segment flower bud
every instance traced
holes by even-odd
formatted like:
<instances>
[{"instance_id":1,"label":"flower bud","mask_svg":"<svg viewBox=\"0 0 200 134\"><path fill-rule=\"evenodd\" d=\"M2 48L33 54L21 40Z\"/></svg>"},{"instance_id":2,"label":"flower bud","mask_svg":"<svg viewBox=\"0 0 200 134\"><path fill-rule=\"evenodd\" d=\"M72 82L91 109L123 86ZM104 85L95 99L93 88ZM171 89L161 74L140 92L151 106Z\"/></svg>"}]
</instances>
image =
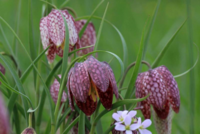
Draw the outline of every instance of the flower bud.
<instances>
[{"instance_id":1,"label":"flower bud","mask_svg":"<svg viewBox=\"0 0 200 134\"><path fill-rule=\"evenodd\" d=\"M25 129L21 134L36 134L35 130L33 128L29 127Z\"/></svg>"}]
</instances>

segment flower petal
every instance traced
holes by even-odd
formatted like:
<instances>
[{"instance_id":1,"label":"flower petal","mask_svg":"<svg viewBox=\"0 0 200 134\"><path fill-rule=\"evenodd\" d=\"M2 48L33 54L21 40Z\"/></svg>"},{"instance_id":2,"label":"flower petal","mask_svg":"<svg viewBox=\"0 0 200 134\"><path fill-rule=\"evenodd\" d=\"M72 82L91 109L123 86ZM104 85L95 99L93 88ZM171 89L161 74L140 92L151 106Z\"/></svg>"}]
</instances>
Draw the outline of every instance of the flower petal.
<instances>
[{"instance_id":1,"label":"flower petal","mask_svg":"<svg viewBox=\"0 0 200 134\"><path fill-rule=\"evenodd\" d=\"M145 128L149 127L152 123L153 122L149 119L147 119L143 121L142 124L144 128Z\"/></svg>"},{"instance_id":2,"label":"flower petal","mask_svg":"<svg viewBox=\"0 0 200 134\"><path fill-rule=\"evenodd\" d=\"M143 124L141 122L141 117L139 117L138 120L137 124L141 124L139 125Z\"/></svg>"},{"instance_id":3,"label":"flower petal","mask_svg":"<svg viewBox=\"0 0 200 134\"><path fill-rule=\"evenodd\" d=\"M117 99L118 99L119 95L117 86L114 74L111 68L108 63L104 62L102 63L104 63L106 68L108 69L106 70L109 76L109 79L112 85L113 89L113 91Z\"/></svg>"},{"instance_id":4,"label":"flower petal","mask_svg":"<svg viewBox=\"0 0 200 134\"><path fill-rule=\"evenodd\" d=\"M52 97L55 104L57 103L58 96L60 85L60 84L56 78L50 88L50 92L51 96ZM63 93L61 100L61 103L64 103L67 99L67 95L64 90ZM61 75L58 75L59 78L61 78Z\"/></svg>"},{"instance_id":5,"label":"flower petal","mask_svg":"<svg viewBox=\"0 0 200 134\"><path fill-rule=\"evenodd\" d=\"M134 131L135 130L137 129L142 125L138 124L133 124L130 126L130 130Z\"/></svg>"},{"instance_id":6,"label":"flower petal","mask_svg":"<svg viewBox=\"0 0 200 134\"><path fill-rule=\"evenodd\" d=\"M48 19L47 24L50 38L54 44L58 47L61 46L62 42L64 41L65 35L65 29L64 22L61 15L60 11L58 10L53 9L49 15L48 14Z\"/></svg>"},{"instance_id":7,"label":"flower petal","mask_svg":"<svg viewBox=\"0 0 200 134\"><path fill-rule=\"evenodd\" d=\"M103 64L97 60L92 56L90 56L84 63L85 67L86 65L87 71L88 71L91 78L94 83L98 89L102 91L102 92L106 92L108 88L109 84L109 78L107 73L106 72L105 66L101 65Z\"/></svg>"},{"instance_id":8,"label":"flower petal","mask_svg":"<svg viewBox=\"0 0 200 134\"><path fill-rule=\"evenodd\" d=\"M83 64L84 63L75 63L74 67L74 71L72 73L73 77L71 78L73 78L73 82L74 86L71 87L72 91L72 94L75 89L77 94L75 98L80 101L82 102L86 102L86 98L87 99L90 87L90 82L88 73L85 68Z\"/></svg>"},{"instance_id":9,"label":"flower petal","mask_svg":"<svg viewBox=\"0 0 200 134\"><path fill-rule=\"evenodd\" d=\"M53 62L55 58L56 54L56 49L57 49L55 45L53 44L51 44L50 48L48 50L47 57L49 64ZM52 42L51 41L51 43L52 43Z\"/></svg>"},{"instance_id":10,"label":"flower petal","mask_svg":"<svg viewBox=\"0 0 200 134\"><path fill-rule=\"evenodd\" d=\"M121 121L119 119L120 115L116 113L113 113L112 115L113 119L117 120L115 121Z\"/></svg>"},{"instance_id":11,"label":"flower petal","mask_svg":"<svg viewBox=\"0 0 200 134\"><path fill-rule=\"evenodd\" d=\"M137 113L138 112L133 110L129 112L128 115L132 118L137 114Z\"/></svg>"},{"instance_id":12,"label":"flower petal","mask_svg":"<svg viewBox=\"0 0 200 134\"><path fill-rule=\"evenodd\" d=\"M126 134L132 134L132 131L130 130L126 130Z\"/></svg>"},{"instance_id":13,"label":"flower petal","mask_svg":"<svg viewBox=\"0 0 200 134\"><path fill-rule=\"evenodd\" d=\"M131 117L127 115L125 118L124 122L126 126L131 124Z\"/></svg>"},{"instance_id":14,"label":"flower petal","mask_svg":"<svg viewBox=\"0 0 200 134\"><path fill-rule=\"evenodd\" d=\"M115 128L116 130L123 131L125 130L125 126L123 125L116 125Z\"/></svg>"},{"instance_id":15,"label":"flower petal","mask_svg":"<svg viewBox=\"0 0 200 134\"><path fill-rule=\"evenodd\" d=\"M152 134L149 130L145 129L139 129L140 133L141 134Z\"/></svg>"},{"instance_id":16,"label":"flower petal","mask_svg":"<svg viewBox=\"0 0 200 134\"><path fill-rule=\"evenodd\" d=\"M63 10L62 12L67 22L69 33L69 43L72 47L73 46L77 43L79 39L77 30L75 22L73 18L68 12L67 10Z\"/></svg>"},{"instance_id":17,"label":"flower petal","mask_svg":"<svg viewBox=\"0 0 200 134\"><path fill-rule=\"evenodd\" d=\"M77 106L88 116L90 116L96 109L97 105L97 101L94 102L92 96L90 96L92 95L88 96L85 103L82 102L75 99Z\"/></svg>"},{"instance_id":18,"label":"flower petal","mask_svg":"<svg viewBox=\"0 0 200 134\"><path fill-rule=\"evenodd\" d=\"M83 47L94 45L95 45L96 39L96 34L95 30L94 25L90 22L86 28L80 40L80 44L81 42L80 46ZM76 24L77 29L78 33L79 33L85 24L86 22L86 20L80 20L75 22ZM83 55L93 51L94 50L94 46L89 48L88 48L78 51L78 55Z\"/></svg>"},{"instance_id":19,"label":"flower petal","mask_svg":"<svg viewBox=\"0 0 200 134\"><path fill-rule=\"evenodd\" d=\"M111 109L112 105L113 95L113 89L111 85L111 83L109 83L109 86L106 92L102 92L98 87L97 89L100 100L102 104L107 110Z\"/></svg>"},{"instance_id":20,"label":"flower petal","mask_svg":"<svg viewBox=\"0 0 200 134\"><path fill-rule=\"evenodd\" d=\"M47 24L47 19L48 21L47 17L45 17L41 19L40 22L40 34L43 47L45 49L50 45L49 40L49 36ZM46 55L48 52L47 50Z\"/></svg>"}]
</instances>

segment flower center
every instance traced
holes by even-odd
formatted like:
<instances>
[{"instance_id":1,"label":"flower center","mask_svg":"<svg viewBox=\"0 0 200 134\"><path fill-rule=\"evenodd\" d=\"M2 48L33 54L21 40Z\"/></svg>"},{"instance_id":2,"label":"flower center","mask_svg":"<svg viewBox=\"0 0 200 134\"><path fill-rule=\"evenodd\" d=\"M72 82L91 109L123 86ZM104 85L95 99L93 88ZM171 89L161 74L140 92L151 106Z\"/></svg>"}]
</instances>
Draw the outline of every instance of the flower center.
<instances>
[{"instance_id":1,"label":"flower center","mask_svg":"<svg viewBox=\"0 0 200 134\"><path fill-rule=\"evenodd\" d=\"M121 122L125 119L121 116L120 115L119 119Z\"/></svg>"},{"instance_id":2,"label":"flower center","mask_svg":"<svg viewBox=\"0 0 200 134\"><path fill-rule=\"evenodd\" d=\"M130 130L130 126L128 125L126 126L125 127L126 130Z\"/></svg>"},{"instance_id":3,"label":"flower center","mask_svg":"<svg viewBox=\"0 0 200 134\"><path fill-rule=\"evenodd\" d=\"M96 102L97 98L96 100L96 97L99 97L96 86L95 85L93 82L94 81L91 81L91 85L89 91L89 95L91 95L94 102Z\"/></svg>"},{"instance_id":4,"label":"flower center","mask_svg":"<svg viewBox=\"0 0 200 134\"><path fill-rule=\"evenodd\" d=\"M137 119L133 118L132 119L131 123L133 124L133 123L137 122Z\"/></svg>"},{"instance_id":5,"label":"flower center","mask_svg":"<svg viewBox=\"0 0 200 134\"><path fill-rule=\"evenodd\" d=\"M144 126L142 125L138 128L140 129L144 129Z\"/></svg>"}]
</instances>

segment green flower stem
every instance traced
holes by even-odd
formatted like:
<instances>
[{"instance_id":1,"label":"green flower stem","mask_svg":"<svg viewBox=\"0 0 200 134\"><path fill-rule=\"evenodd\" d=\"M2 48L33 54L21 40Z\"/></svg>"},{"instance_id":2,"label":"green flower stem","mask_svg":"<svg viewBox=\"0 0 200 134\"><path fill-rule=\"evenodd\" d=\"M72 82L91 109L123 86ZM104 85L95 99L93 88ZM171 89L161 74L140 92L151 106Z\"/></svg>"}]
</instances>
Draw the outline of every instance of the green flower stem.
<instances>
[{"instance_id":1,"label":"green flower stem","mask_svg":"<svg viewBox=\"0 0 200 134\"><path fill-rule=\"evenodd\" d=\"M65 122L64 120L60 127L60 134L62 134L64 131Z\"/></svg>"},{"instance_id":2,"label":"green flower stem","mask_svg":"<svg viewBox=\"0 0 200 134\"><path fill-rule=\"evenodd\" d=\"M29 113L29 127L32 127L32 113Z\"/></svg>"},{"instance_id":3,"label":"green flower stem","mask_svg":"<svg viewBox=\"0 0 200 134\"><path fill-rule=\"evenodd\" d=\"M54 123L52 123L51 132L51 134L54 134L55 132L55 125L56 127L55 123L58 116L59 108L60 108L60 104L62 97L63 91L66 85L67 81L66 79L65 79L61 84L59 91L58 97L55 110L54 116L55 118L54 119ZM66 72L65 72L64 76L61 77L66 78L68 73L71 68L75 62L79 59L79 57L74 60L72 62L69 67L68 67Z\"/></svg>"},{"instance_id":4,"label":"green flower stem","mask_svg":"<svg viewBox=\"0 0 200 134\"><path fill-rule=\"evenodd\" d=\"M74 18L77 18L77 14L76 14L75 10L69 7L65 7L63 8L62 9L62 10L66 10L65 9L71 12L74 16Z\"/></svg>"},{"instance_id":5,"label":"green flower stem","mask_svg":"<svg viewBox=\"0 0 200 134\"><path fill-rule=\"evenodd\" d=\"M125 71L123 76L120 82L119 88L122 88L123 84L127 74L131 68L135 66L136 62L133 62L133 63L129 65ZM144 61L143 61L140 63L147 65L150 71L151 68L152 69L150 64L148 62Z\"/></svg>"},{"instance_id":6,"label":"green flower stem","mask_svg":"<svg viewBox=\"0 0 200 134\"><path fill-rule=\"evenodd\" d=\"M98 113L100 106L100 100L99 100L96 111L95 112L92 117L92 124L91 129L89 134L94 134L97 121L96 123L95 120L95 119L98 114Z\"/></svg>"}]
</instances>

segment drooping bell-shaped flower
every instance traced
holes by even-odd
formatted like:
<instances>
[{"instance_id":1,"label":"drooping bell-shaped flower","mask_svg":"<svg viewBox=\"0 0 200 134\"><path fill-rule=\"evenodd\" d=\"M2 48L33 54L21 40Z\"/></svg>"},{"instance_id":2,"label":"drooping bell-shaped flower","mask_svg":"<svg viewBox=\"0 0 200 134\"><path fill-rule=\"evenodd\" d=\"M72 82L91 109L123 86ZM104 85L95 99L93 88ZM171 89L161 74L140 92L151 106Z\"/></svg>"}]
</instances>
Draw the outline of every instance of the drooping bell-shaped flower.
<instances>
[{"instance_id":1,"label":"drooping bell-shaped flower","mask_svg":"<svg viewBox=\"0 0 200 134\"><path fill-rule=\"evenodd\" d=\"M56 78L50 88L50 93L53 100L56 105L58 97L60 86L60 84ZM62 104L62 103L66 102L67 98L67 95L64 90L62 95L61 102L61 106ZM58 75L59 78L61 78L61 75Z\"/></svg>"},{"instance_id":2,"label":"drooping bell-shaped flower","mask_svg":"<svg viewBox=\"0 0 200 134\"><path fill-rule=\"evenodd\" d=\"M84 47L89 46L93 46L79 51L78 50L78 55L80 55L80 56L88 53L93 51L94 50L94 46L91 45L95 45L96 41L96 34L94 26L92 22L90 22L87 26L80 40L79 46L78 44L77 47L78 49ZM76 24L77 29L78 33L79 33L85 24L86 22L86 20L80 20L75 22Z\"/></svg>"},{"instance_id":3,"label":"drooping bell-shaped flower","mask_svg":"<svg viewBox=\"0 0 200 134\"><path fill-rule=\"evenodd\" d=\"M73 100L73 96L74 96L76 104L85 114L89 116L90 115L94 112L97 106L97 97L99 97L101 102L106 109L110 109L112 105L113 93L115 94L116 98L118 98L118 91L114 75L112 71L112 70L108 64L104 62L100 62L93 57L91 55L86 61L79 63L75 63L74 67L72 68L71 69L68 75L68 84L67 82L68 89L68 93L70 105L73 111L74 107Z\"/></svg>"},{"instance_id":4,"label":"drooping bell-shaped flower","mask_svg":"<svg viewBox=\"0 0 200 134\"><path fill-rule=\"evenodd\" d=\"M77 31L74 19L73 18L68 12L67 10L59 10L53 9L48 16L44 17L40 20L40 33L43 46L44 49L46 49L49 45L50 47L47 52L46 52L49 63L52 63L55 58L56 54L61 57L63 56L63 52L65 41L65 26L64 21L61 14L62 13L65 18L66 19L69 31L69 51L72 51L74 47L78 41L79 40Z\"/></svg>"},{"instance_id":5,"label":"drooping bell-shaped flower","mask_svg":"<svg viewBox=\"0 0 200 134\"><path fill-rule=\"evenodd\" d=\"M8 112L4 104L3 98L2 97L0 92L0 134L10 134L10 127L9 123Z\"/></svg>"},{"instance_id":6,"label":"drooping bell-shaped flower","mask_svg":"<svg viewBox=\"0 0 200 134\"><path fill-rule=\"evenodd\" d=\"M35 130L31 127L29 127L24 130L23 131L21 134L36 134Z\"/></svg>"},{"instance_id":7,"label":"drooping bell-shaped flower","mask_svg":"<svg viewBox=\"0 0 200 134\"><path fill-rule=\"evenodd\" d=\"M160 66L160 67L154 69L147 72L142 73L138 75L136 82L136 98L140 98L144 97L149 94L151 95L144 101L138 103L138 105L142 107L141 111L146 119L150 118L151 116L150 105L152 105L155 113L154 116L156 119L155 123L160 123L156 125L158 133L166 134L170 133L171 129L171 125L168 123L171 122L171 108L177 113L179 112L180 104L180 99L179 90L176 82L173 76L169 70L164 66ZM166 130L162 132L161 131L163 130L159 129L162 128Z\"/></svg>"}]
</instances>

